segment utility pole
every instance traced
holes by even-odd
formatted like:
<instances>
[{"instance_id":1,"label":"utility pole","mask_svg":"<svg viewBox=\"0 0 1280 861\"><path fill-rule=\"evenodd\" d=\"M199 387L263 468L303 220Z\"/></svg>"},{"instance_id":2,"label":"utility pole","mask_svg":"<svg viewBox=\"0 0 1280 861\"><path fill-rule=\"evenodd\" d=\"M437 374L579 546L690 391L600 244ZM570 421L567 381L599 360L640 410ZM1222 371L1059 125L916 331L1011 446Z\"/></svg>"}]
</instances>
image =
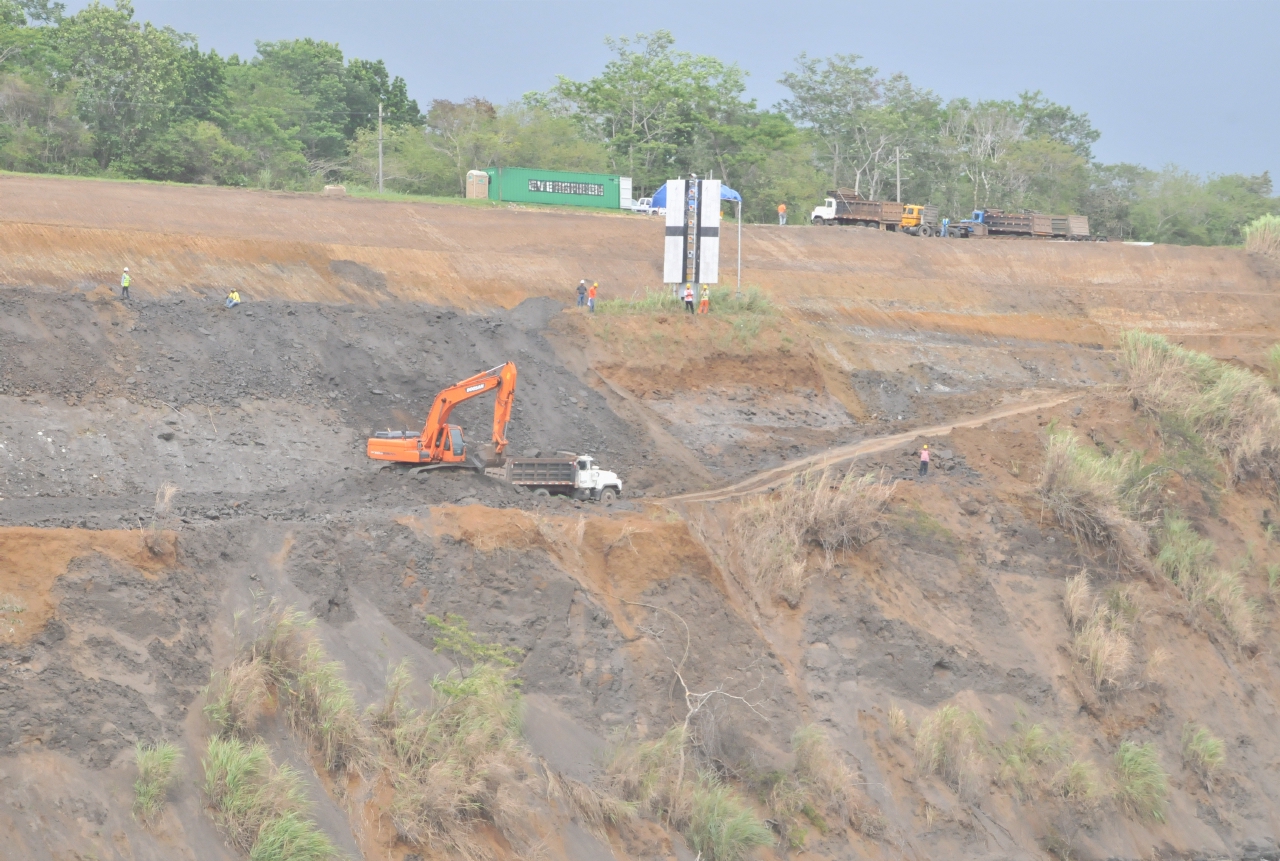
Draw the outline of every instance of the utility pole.
<instances>
[{"instance_id":1,"label":"utility pole","mask_svg":"<svg viewBox=\"0 0 1280 861\"><path fill-rule=\"evenodd\" d=\"M379 106L378 123L378 190L380 194L384 192L383 175L383 104L380 100Z\"/></svg>"},{"instance_id":2,"label":"utility pole","mask_svg":"<svg viewBox=\"0 0 1280 861\"><path fill-rule=\"evenodd\" d=\"M897 187L896 200L897 203L901 203L901 182L900 159L900 148L895 146L895 156L896 178Z\"/></svg>"}]
</instances>

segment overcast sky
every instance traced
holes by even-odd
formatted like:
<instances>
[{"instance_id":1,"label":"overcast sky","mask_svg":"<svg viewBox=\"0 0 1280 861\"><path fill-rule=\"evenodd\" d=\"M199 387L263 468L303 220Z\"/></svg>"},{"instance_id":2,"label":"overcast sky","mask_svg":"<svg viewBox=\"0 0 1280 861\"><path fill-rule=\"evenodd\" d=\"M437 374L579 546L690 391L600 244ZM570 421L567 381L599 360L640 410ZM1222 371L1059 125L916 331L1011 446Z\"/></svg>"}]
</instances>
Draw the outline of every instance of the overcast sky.
<instances>
[{"instance_id":1,"label":"overcast sky","mask_svg":"<svg viewBox=\"0 0 1280 861\"><path fill-rule=\"evenodd\" d=\"M857 53L886 73L901 72L944 97L1011 98L1023 89L1042 90L1049 98L1087 113L1102 134L1094 155L1105 162L1132 161L1156 168L1172 162L1200 174L1280 170L1280 2L1068 2L995 2L971 0L857 3L743 0L738 2L558 0L134 0L138 18L198 35L202 47L251 57L255 42L308 36L339 43L348 57L384 59L393 75L401 75L424 110L432 98L460 99L474 94L502 102L553 84L558 73L580 80L596 74L609 57L603 38L666 29L673 31L679 48L735 62L749 72L749 93L765 107L786 95L777 80L799 54Z\"/></svg>"}]
</instances>

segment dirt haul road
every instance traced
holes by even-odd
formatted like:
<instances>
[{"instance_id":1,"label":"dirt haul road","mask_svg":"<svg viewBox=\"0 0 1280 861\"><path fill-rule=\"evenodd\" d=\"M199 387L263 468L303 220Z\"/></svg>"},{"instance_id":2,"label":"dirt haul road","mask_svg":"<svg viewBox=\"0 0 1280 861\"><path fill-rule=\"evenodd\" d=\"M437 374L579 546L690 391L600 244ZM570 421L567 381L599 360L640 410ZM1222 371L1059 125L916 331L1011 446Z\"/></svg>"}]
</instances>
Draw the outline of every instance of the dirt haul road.
<instances>
[{"instance_id":1,"label":"dirt haul road","mask_svg":"<svg viewBox=\"0 0 1280 861\"><path fill-rule=\"evenodd\" d=\"M1244 587L1258 609L1258 643L1238 649L1212 611L1123 574L1108 555L1080 548L1041 511L1034 492L1050 421L1110 452L1123 446L1162 457L1161 439L1125 397L1113 339L1121 326L1140 323L1253 365L1277 326L1275 274L1241 251L1029 243L946 243L853 230L757 227L744 232L745 277L772 297L772 308L700 319L664 312L586 315L563 307L580 276L600 279L608 297L654 284L661 226L643 218L0 176L0 786L0 852L31 859L237 859L209 817L200 764L211 733L201 689L231 662L255 613L272 600L305 611L361 710L383 700L389 665L411 659L419 704L453 662L435 651L427 615L460 614L482 640L514 648L525 706L521 740L539 759L526 774L493 773L510 808L469 819L467 851L500 859L694 859L684 830L653 816L606 826L569 800L568 779L610 794L602 769L613 736L654 739L690 716L674 667L693 691L718 691L691 721L690 763L721 776L773 825L778 842L759 857L868 858L1041 858L1047 845L1076 858L1216 857L1250 861L1275 857L1280 801L1275 604L1264 573L1280 556L1265 526L1274 503L1265 487L1208 490L1173 480L1165 496L1219 547L1223 567L1251 559ZM417 427L438 388L510 358L520 366L512 451L588 450L621 474L627 494L613 507L536 499L470 472L436 471L416 478L373 471L362 450L372 429ZM740 494L854 454L858 466L900 481L879 536L862 548L800 558L798 591L779 595L740 552ZM316 821L349 858L445 858L452 853L397 831L389 772L334 775L278 710L256 724L276 759L300 770ZM1062 609L1064 578L1090 569L1100 603L1127 609L1130 666L1117 684L1094 687ZM811 722L825 731L850 783L810 818L778 806L777 781L800 780L791 734ZM914 736L946 705L981 721L988 739L961 780L917 766ZM1165 823L1135 815L1116 794L1115 752L1122 742L1150 743L1170 779ZM133 744L172 739L184 755L160 820L146 827L132 815ZM1182 727L1193 719L1227 741L1225 764L1209 782L1183 763ZM1042 725L1071 755L1008 773L1015 726ZM1065 795L1058 776L1066 765L1097 780L1097 794ZM473 442L488 434L488 401L457 411ZM920 480L915 446L937 435L934 468ZM170 514L155 515L155 489L167 481L179 487ZM130 304L108 290L126 264L136 277ZM219 300L231 285L249 301L231 312ZM677 513L648 501L686 495Z\"/></svg>"}]
</instances>

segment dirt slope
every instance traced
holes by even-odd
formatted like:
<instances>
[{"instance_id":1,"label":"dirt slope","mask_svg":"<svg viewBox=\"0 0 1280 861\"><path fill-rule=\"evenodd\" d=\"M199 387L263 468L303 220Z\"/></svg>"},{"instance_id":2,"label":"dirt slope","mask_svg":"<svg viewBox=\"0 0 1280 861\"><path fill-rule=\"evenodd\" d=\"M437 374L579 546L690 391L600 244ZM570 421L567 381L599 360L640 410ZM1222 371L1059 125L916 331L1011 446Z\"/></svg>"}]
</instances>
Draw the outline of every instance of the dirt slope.
<instances>
[{"instance_id":1,"label":"dirt slope","mask_svg":"<svg viewBox=\"0 0 1280 861\"><path fill-rule=\"evenodd\" d=\"M662 227L657 218L339 199L310 195L9 176L0 176L0 283L71 289L117 284L121 266L131 265L135 295L152 298L175 291L222 294L235 285L253 299L366 303L395 298L473 309L514 306L532 295L570 300L579 277L600 280L604 297L629 295L660 284ZM886 329L1106 344L1120 327L1139 325L1249 357L1275 338L1275 268L1233 250L1013 241L931 241L864 230L753 225L742 231L743 284L758 285L782 304L841 328ZM724 245L726 279L737 253L735 233Z\"/></svg>"},{"instance_id":2,"label":"dirt slope","mask_svg":"<svg viewBox=\"0 0 1280 861\"><path fill-rule=\"evenodd\" d=\"M582 275L617 293L645 288L657 277L659 224L639 218L3 176L0 180L0 697L0 848L0 856L39 859L233 859L200 793L204 684L230 661L245 620L272 598L308 612L362 709L384 696L388 666L409 657L423 678L450 670L424 617L458 613L485 639L516 648L526 708L522 735L548 771L591 784L616 734L655 739L687 713L673 669L695 690L725 690L695 722L700 766L722 774L766 817L769 780L793 766L792 731L816 722L830 737L879 827L820 817L757 857L855 858L1276 859L1280 820L1276 598L1265 578L1280 556L1266 529L1275 509L1273 488L1247 485L1213 499L1175 481L1169 496L1219 548L1223 563L1247 559L1262 632L1257 649L1237 649L1210 613L1192 610L1166 583L1125 576L1107 555L1082 551L1041 511L1033 493L1048 423L1074 428L1106 450L1121 443L1154 453L1160 440L1121 394L1114 335L1137 323L1252 365L1275 338L1277 277L1240 251L1019 242L945 243L852 230L755 227L744 232L744 278L772 296L772 311L698 319L679 314L583 315L558 303ZM623 477L625 498L612 506L535 498L469 472L379 473L364 459L363 440L374 428L416 426L439 387L511 358L521 369L512 450L588 450ZM838 461L900 481L881 536L857 551L810 555L795 606L760 592L735 548L735 518L743 499L809 467ZM1086 810L1050 788L1017 789L999 767L999 748L1026 722L1069 734L1071 752L1109 782L1120 742L1151 742L1171 780L1166 823L1131 816L1109 795ZM278 714L261 729L276 756L301 771L320 826L349 857L408 861L449 855L398 839L375 783L337 784ZM1074 657L1062 606L1063 578L1088 567L1100 593L1133 605L1134 664L1122 685L1099 694ZM679 833L652 821L601 830L546 794L535 798L538 855L568 861L695 858ZM934 709L949 704L975 712L992 742L969 789L918 769L911 736ZM131 817L134 742L175 740L185 755L162 818L149 828ZM1226 762L1210 783L1182 764L1181 731L1193 719L1225 740ZM142 544L161 482L180 487L155 553ZM487 436L489 401L456 412L473 443ZM496 860L521 856L487 820L476 831ZM128 262L136 299L125 305L106 288ZM919 480L914 451L933 442L934 472ZM230 284L251 301L230 312L217 301ZM911 725L905 737L892 726L896 706Z\"/></svg>"}]
</instances>

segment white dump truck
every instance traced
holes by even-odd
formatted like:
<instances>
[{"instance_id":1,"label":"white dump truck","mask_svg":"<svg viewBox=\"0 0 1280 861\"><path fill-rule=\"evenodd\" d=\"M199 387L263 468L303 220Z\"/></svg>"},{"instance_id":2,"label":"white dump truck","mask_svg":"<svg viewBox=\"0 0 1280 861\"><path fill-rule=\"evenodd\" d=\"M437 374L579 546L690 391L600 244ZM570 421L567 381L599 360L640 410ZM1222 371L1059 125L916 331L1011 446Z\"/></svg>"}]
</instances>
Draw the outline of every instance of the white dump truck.
<instances>
[{"instance_id":1,"label":"white dump truck","mask_svg":"<svg viewBox=\"0 0 1280 861\"><path fill-rule=\"evenodd\" d=\"M563 495L582 500L612 501L622 494L622 484L616 473L600 469L591 456L565 453L554 458L509 458L503 465L484 469L486 476L530 489L537 496Z\"/></svg>"}]
</instances>

